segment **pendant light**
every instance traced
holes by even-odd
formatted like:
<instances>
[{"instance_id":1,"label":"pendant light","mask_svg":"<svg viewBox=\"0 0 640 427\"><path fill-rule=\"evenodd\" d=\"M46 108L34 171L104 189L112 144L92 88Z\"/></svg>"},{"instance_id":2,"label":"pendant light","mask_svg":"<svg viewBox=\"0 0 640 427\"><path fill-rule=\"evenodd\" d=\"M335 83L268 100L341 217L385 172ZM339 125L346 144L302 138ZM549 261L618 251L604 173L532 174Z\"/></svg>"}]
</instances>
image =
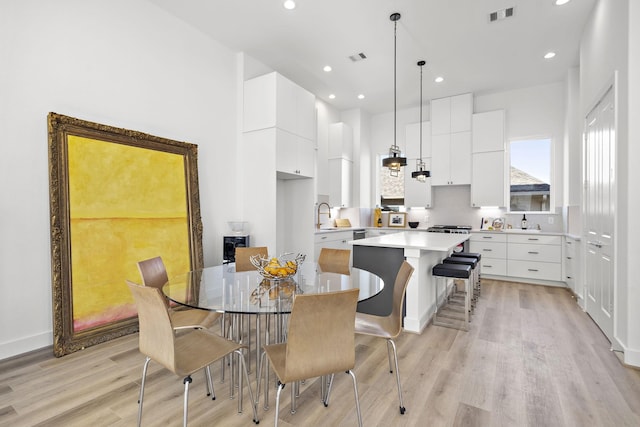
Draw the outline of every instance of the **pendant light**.
<instances>
[{"instance_id":1,"label":"pendant light","mask_svg":"<svg viewBox=\"0 0 640 427\"><path fill-rule=\"evenodd\" d=\"M423 86L422 84L423 80L422 76L423 72L423 66L427 63L423 60L417 62L417 64L420 68L420 129L419 133L420 147L420 157L416 163L416 171L412 172L411 176L420 182L426 182L426 178L430 177L430 172L426 170L426 166L422 159L423 159L422 150L422 140L423 118L422 111L423 113Z\"/></svg>"},{"instance_id":2,"label":"pendant light","mask_svg":"<svg viewBox=\"0 0 640 427\"><path fill-rule=\"evenodd\" d=\"M393 146L390 147L389 153L389 157L383 159L382 163L383 167L388 167L391 176L397 177L399 175L400 167L405 166L407 163L406 158L401 156L401 152L396 143L397 109L397 104L396 97L397 99L396 67L397 59L396 61L397 51L396 43L397 39L397 22L401 16L399 13L394 13L390 15L390 20L394 22L394 125Z\"/></svg>"}]
</instances>

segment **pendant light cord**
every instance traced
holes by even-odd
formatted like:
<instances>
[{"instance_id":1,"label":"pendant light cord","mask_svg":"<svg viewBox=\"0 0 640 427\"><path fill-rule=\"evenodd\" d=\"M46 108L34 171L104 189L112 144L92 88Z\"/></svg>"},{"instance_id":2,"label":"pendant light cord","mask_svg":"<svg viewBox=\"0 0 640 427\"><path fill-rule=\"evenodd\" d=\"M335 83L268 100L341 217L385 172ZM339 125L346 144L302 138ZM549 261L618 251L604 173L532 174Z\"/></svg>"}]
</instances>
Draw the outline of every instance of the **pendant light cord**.
<instances>
[{"instance_id":1,"label":"pendant light cord","mask_svg":"<svg viewBox=\"0 0 640 427\"><path fill-rule=\"evenodd\" d=\"M420 139L420 162L422 162L422 148L423 134L422 136L423 128L423 123L422 125L423 119L423 65L420 65L420 131L419 135Z\"/></svg>"},{"instance_id":2,"label":"pendant light cord","mask_svg":"<svg viewBox=\"0 0 640 427\"><path fill-rule=\"evenodd\" d=\"M394 23L394 148L398 149L397 148L397 89L397 79L396 75L397 59L397 19Z\"/></svg>"}]
</instances>

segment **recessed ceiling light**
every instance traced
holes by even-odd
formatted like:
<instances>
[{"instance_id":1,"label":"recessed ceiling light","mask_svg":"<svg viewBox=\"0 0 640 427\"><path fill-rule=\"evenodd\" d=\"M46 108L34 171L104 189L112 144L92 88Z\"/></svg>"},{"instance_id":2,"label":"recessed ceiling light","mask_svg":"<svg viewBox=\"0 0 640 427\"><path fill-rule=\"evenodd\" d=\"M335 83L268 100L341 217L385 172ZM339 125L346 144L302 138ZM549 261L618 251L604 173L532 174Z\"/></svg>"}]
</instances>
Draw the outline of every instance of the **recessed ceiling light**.
<instances>
[{"instance_id":1,"label":"recessed ceiling light","mask_svg":"<svg viewBox=\"0 0 640 427\"><path fill-rule=\"evenodd\" d=\"M561 6L559 5L563 5L569 2L571 0L555 0L555 4Z\"/></svg>"},{"instance_id":2,"label":"recessed ceiling light","mask_svg":"<svg viewBox=\"0 0 640 427\"><path fill-rule=\"evenodd\" d=\"M336 98L335 94L330 94L329 97L329 99L334 99Z\"/></svg>"},{"instance_id":3,"label":"recessed ceiling light","mask_svg":"<svg viewBox=\"0 0 640 427\"><path fill-rule=\"evenodd\" d=\"M554 52L549 52L544 55L545 60L546 59L550 59L556 56L556 53Z\"/></svg>"},{"instance_id":4,"label":"recessed ceiling light","mask_svg":"<svg viewBox=\"0 0 640 427\"><path fill-rule=\"evenodd\" d=\"M325 65L323 69L326 73L327 72L333 71L332 70L331 66L327 65L326 66Z\"/></svg>"},{"instance_id":5,"label":"recessed ceiling light","mask_svg":"<svg viewBox=\"0 0 640 427\"><path fill-rule=\"evenodd\" d=\"M358 97L358 99L364 99L365 97L365 95L363 94L359 94Z\"/></svg>"},{"instance_id":6,"label":"recessed ceiling light","mask_svg":"<svg viewBox=\"0 0 640 427\"><path fill-rule=\"evenodd\" d=\"M284 8L288 10L293 10L296 6L296 4L294 0L285 0L283 4Z\"/></svg>"},{"instance_id":7,"label":"recessed ceiling light","mask_svg":"<svg viewBox=\"0 0 640 427\"><path fill-rule=\"evenodd\" d=\"M444 81L444 78L440 76L436 77L434 81L437 83L440 83Z\"/></svg>"}]
</instances>

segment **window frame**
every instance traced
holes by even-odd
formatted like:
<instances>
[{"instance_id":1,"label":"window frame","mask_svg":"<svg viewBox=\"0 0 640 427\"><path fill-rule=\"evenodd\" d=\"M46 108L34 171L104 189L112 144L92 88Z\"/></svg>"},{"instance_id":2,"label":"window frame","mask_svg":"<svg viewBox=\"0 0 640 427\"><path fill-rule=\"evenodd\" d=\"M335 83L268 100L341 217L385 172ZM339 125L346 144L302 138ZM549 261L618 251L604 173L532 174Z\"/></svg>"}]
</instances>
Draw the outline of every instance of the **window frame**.
<instances>
[{"instance_id":1,"label":"window frame","mask_svg":"<svg viewBox=\"0 0 640 427\"><path fill-rule=\"evenodd\" d=\"M508 194L507 213L520 214L553 214L555 211L555 201L557 192L555 174L555 141L553 137L549 135L533 135L535 136L519 137L510 138L507 142L507 156L508 160L507 171L508 182L507 187ZM512 162L511 153L512 142L535 141L538 140L549 140L549 197L548 210L511 210L511 166Z\"/></svg>"}]
</instances>

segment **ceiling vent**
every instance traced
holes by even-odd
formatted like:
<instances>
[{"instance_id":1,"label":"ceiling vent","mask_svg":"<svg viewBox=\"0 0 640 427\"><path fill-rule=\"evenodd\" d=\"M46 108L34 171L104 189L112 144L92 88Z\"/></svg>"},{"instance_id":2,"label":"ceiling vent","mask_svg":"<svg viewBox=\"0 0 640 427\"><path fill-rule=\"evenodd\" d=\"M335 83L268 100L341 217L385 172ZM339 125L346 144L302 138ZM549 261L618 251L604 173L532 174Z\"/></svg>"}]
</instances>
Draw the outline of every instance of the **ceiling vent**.
<instances>
[{"instance_id":1,"label":"ceiling vent","mask_svg":"<svg viewBox=\"0 0 640 427\"><path fill-rule=\"evenodd\" d=\"M365 59L368 57L363 53L362 52L357 54L349 56L349 59L354 62L357 62Z\"/></svg>"},{"instance_id":2,"label":"ceiling vent","mask_svg":"<svg viewBox=\"0 0 640 427\"><path fill-rule=\"evenodd\" d=\"M489 18L490 22L493 22L505 19L513 16L514 12L514 8L510 6L510 8L503 9L493 12L489 14Z\"/></svg>"}]
</instances>

